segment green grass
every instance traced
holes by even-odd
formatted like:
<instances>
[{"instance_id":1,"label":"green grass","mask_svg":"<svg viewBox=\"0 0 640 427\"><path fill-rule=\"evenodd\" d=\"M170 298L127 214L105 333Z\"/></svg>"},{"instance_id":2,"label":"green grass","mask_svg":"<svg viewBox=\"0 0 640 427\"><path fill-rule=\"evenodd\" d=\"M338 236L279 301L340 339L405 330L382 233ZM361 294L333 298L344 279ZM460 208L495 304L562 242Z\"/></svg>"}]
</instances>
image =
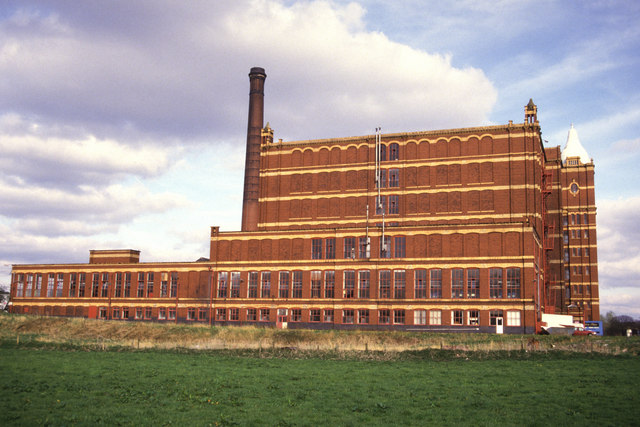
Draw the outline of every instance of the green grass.
<instances>
[{"instance_id":1,"label":"green grass","mask_svg":"<svg viewBox=\"0 0 640 427\"><path fill-rule=\"evenodd\" d=\"M558 352L493 352L489 359L487 353L426 350L388 355L372 352L308 352L284 350L170 351L137 351L122 348L118 351L88 351L83 347L55 348L42 344L4 340L0 345L2 400L4 404L3 425L310 425L637 425L640 411L640 358L631 355L615 356Z\"/></svg>"}]
</instances>

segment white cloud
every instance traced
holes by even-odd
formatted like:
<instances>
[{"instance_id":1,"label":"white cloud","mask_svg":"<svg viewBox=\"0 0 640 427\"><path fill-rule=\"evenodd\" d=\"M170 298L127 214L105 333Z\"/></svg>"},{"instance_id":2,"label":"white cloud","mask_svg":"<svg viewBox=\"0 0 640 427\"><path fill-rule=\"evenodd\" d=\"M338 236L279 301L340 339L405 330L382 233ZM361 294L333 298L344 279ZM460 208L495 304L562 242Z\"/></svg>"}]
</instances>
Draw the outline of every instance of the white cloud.
<instances>
[{"instance_id":1,"label":"white cloud","mask_svg":"<svg viewBox=\"0 0 640 427\"><path fill-rule=\"evenodd\" d=\"M88 6L81 12L60 6L49 14L29 14L18 31L14 25L0 25L1 46L0 71L6 84L0 84L0 109L10 109L22 114L36 114L46 123L64 121L79 127L91 127L98 138L105 139L128 132L142 132L179 137L187 144L194 135L240 136L245 128L247 72L252 65L264 66L270 76L267 85L267 116L286 139L317 137L367 131L381 124L388 129L405 130L483 123L495 102L496 90L479 69L452 67L450 57L433 54L390 41L383 33L366 30L365 10L353 2L342 7L326 2L297 2L289 6L274 0L254 0L230 4L208 3L199 5L196 13L189 13L182 4L164 3L164 11L172 20L155 13L155 8L125 7L128 17L118 16L122 21L109 21L123 5L116 2L94 8ZM40 28L45 20L55 20L59 25L46 31ZM146 23L136 28L130 21ZM100 21L94 30L89 26L96 21Z\"/></svg>"},{"instance_id":2,"label":"white cloud","mask_svg":"<svg viewBox=\"0 0 640 427\"><path fill-rule=\"evenodd\" d=\"M599 272L601 287L608 289L621 287L640 286L640 228L637 223L637 214L640 210L640 197L632 197L627 199L605 200L598 200L598 213L597 220L599 267Z\"/></svg>"}]
</instances>

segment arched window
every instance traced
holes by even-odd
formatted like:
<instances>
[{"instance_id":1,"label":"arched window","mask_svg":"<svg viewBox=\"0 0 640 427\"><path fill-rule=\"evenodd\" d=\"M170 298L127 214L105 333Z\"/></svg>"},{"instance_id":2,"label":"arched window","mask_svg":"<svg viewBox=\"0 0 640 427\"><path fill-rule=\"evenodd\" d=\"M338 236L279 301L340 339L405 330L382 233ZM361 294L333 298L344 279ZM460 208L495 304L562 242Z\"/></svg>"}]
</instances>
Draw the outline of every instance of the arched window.
<instances>
[{"instance_id":1,"label":"arched window","mask_svg":"<svg viewBox=\"0 0 640 427\"><path fill-rule=\"evenodd\" d=\"M399 144L395 143L393 143L389 145L389 159L390 161L399 159Z\"/></svg>"}]
</instances>

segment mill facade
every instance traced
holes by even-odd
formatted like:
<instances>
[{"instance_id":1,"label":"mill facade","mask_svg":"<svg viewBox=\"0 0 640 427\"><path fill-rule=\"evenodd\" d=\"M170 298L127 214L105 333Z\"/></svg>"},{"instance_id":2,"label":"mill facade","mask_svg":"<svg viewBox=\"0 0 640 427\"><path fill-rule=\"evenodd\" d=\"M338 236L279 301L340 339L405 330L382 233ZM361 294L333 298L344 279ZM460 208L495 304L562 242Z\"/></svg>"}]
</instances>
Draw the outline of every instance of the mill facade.
<instances>
[{"instance_id":1,"label":"mill facade","mask_svg":"<svg viewBox=\"0 0 640 427\"><path fill-rule=\"evenodd\" d=\"M291 142L276 141L271 127L263 124L265 69L250 69L250 97L241 231L230 232L211 227L210 257L196 262L140 263L138 250L91 250L89 264L61 264L13 265L11 290L14 312L115 319L273 325L310 328L341 328L526 333L538 331L542 312L572 314L576 320L599 320L599 308L593 165L572 127L565 149L544 147L534 102L526 104L523 123L446 130L385 134L378 131L367 136Z\"/></svg>"}]
</instances>

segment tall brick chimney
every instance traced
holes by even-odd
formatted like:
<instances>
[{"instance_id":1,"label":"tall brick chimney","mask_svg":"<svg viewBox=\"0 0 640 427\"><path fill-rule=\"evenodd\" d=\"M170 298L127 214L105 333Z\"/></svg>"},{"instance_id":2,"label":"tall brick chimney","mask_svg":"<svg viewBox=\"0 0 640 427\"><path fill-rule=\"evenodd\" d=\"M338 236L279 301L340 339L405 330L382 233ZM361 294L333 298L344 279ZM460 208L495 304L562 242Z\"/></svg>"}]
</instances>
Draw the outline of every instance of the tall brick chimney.
<instances>
[{"instance_id":1,"label":"tall brick chimney","mask_svg":"<svg viewBox=\"0 0 640 427\"><path fill-rule=\"evenodd\" d=\"M259 218L258 200L259 196L259 181L260 159L261 133L263 126L264 100L264 84L266 77L265 69L258 67L252 67L249 74L250 82L250 93L247 136L243 204L241 231L256 231Z\"/></svg>"}]
</instances>

